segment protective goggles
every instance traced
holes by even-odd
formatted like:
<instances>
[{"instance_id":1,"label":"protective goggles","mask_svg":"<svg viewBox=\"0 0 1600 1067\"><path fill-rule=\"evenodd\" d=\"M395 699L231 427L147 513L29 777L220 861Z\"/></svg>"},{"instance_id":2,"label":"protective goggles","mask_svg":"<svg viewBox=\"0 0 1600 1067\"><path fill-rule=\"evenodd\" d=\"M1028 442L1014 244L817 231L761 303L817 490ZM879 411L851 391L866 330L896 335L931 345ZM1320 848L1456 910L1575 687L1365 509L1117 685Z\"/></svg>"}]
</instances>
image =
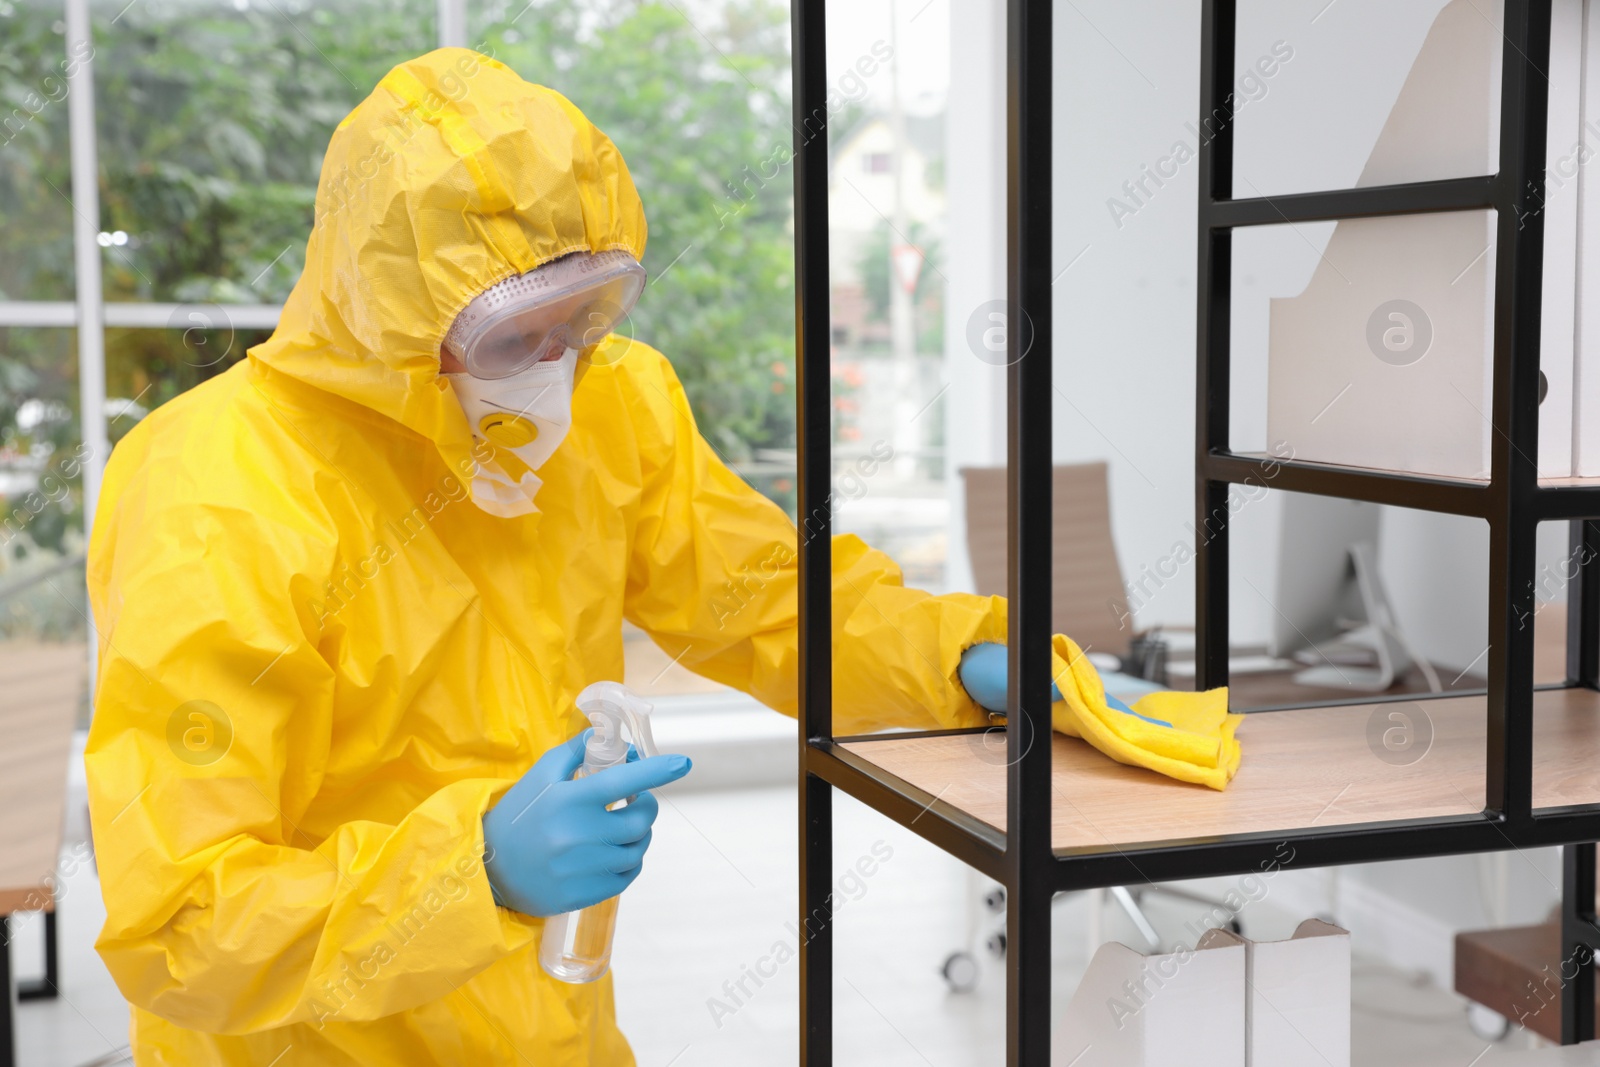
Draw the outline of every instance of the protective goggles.
<instances>
[{"instance_id":1,"label":"protective goggles","mask_svg":"<svg viewBox=\"0 0 1600 1067\"><path fill-rule=\"evenodd\" d=\"M567 348L582 350L600 342L624 320L642 292L646 277L643 267L627 252L618 250L594 254L576 252L494 285L478 296L458 315L442 343L476 378L495 379L512 376L547 358L560 358Z\"/></svg>"}]
</instances>

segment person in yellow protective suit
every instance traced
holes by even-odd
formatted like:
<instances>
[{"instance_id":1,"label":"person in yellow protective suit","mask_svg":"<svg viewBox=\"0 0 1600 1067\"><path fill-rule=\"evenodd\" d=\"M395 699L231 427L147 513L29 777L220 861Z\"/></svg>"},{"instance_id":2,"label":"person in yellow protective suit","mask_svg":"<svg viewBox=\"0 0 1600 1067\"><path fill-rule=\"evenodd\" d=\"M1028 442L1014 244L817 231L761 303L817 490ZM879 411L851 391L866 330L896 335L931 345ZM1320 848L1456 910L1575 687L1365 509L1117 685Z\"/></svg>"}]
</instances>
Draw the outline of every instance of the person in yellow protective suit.
<instances>
[{"instance_id":1,"label":"person in yellow protective suit","mask_svg":"<svg viewBox=\"0 0 1600 1067\"><path fill-rule=\"evenodd\" d=\"M796 713L796 529L783 513L729 472L698 433L672 365L644 343L612 337L583 353L565 439L538 467L537 509L500 516L479 505L474 486L497 459L474 435L441 361L441 344L460 311L491 286L576 252L645 251L645 213L618 150L564 98L469 50L444 49L394 68L331 137L303 271L273 337L238 365L144 418L111 455L91 544L89 584L101 644L96 708L86 756L92 823L108 916L97 947L130 1004L137 1064L632 1064L614 1017L610 979L570 986L547 977L535 961L543 920L497 904L485 866L484 817L536 762L584 728L573 699L590 682L623 676L622 622L631 620L687 668ZM1004 600L907 590L893 561L850 535L834 542L836 726L843 733L888 726L963 727L988 721L957 679L964 650L1006 638ZM1134 762L1142 742L1120 739L1092 668L1059 636L1057 723ZM1190 777L1220 788L1238 761L1226 710L1196 727Z\"/></svg>"}]
</instances>

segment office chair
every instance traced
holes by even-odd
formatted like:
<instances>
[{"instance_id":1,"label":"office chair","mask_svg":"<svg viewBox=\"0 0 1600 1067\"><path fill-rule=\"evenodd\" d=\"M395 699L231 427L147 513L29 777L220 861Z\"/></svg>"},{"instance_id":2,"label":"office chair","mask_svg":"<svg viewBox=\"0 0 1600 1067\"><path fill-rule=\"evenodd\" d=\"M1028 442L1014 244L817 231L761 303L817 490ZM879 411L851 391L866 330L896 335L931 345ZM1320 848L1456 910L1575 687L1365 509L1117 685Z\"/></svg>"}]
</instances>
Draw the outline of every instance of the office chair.
<instances>
[{"instance_id":1,"label":"office chair","mask_svg":"<svg viewBox=\"0 0 1600 1067\"><path fill-rule=\"evenodd\" d=\"M1068 634L1085 650L1124 656L1136 635L1112 536L1106 462L1054 466L1052 486L1053 543L1052 624L1056 632ZM976 592L982 595L1005 595L1007 572L1007 491L1005 467L971 467L960 470L965 483L968 551Z\"/></svg>"}]
</instances>

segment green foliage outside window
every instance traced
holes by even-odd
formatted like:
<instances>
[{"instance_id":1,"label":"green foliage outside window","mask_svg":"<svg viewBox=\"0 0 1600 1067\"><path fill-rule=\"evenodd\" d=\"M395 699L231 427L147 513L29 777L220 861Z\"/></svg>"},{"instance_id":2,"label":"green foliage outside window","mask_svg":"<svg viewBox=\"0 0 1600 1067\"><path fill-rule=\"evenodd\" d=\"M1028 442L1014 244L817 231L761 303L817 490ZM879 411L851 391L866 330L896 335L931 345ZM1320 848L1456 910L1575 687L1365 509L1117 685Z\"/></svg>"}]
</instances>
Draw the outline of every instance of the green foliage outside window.
<instances>
[{"instance_id":1,"label":"green foliage outside window","mask_svg":"<svg viewBox=\"0 0 1600 1067\"><path fill-rule=\"evenodd\" d=\"M300 273L323 151L335 125L395 63L430 49L436 37L434 0L138 0L95 1L93 70L105 300L194 304L214 329L192 331L192 310L171 328L107 331L107 397L113 443L145 412L231 366L266 335L232 328L210 305L280 303ZM708 440L735 466L749 462L757 449L789 446L793 438L793 306L787 5L775 0L739 0L690 21L679 4L600 0L469 3L469 40L524 76L562 91L616 141L630 165L650 219L649 286L625 331L659 348L674 361ZM0 0L0 300L72 300L73 266L68 97L86 86L66 52L61 6L39 0ZM70 330L0 330L0 473L29 469L71 453L78 441L76 359ZM54 519L32 518L25 539L8 538L7 549L68 552L76 517L65 502ZM17 494L0 490L0 522L16 517ZM782 499L786 482L754 481Z\"/></svg>"}]
</instances>

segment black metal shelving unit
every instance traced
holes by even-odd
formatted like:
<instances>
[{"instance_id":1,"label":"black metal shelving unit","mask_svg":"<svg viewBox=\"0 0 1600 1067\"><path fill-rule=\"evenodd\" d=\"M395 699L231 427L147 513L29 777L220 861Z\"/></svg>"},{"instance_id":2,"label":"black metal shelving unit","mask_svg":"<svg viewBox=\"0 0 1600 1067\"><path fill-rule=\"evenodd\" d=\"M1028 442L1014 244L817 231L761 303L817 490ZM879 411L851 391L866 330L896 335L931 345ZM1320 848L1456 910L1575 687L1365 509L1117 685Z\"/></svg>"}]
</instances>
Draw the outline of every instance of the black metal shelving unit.
<instances>
[{"instance_id":1,"label":"black metal shelving unit","mask_svg":"<svg viewBox=\"0 0 1600 1067\"><path fill-rule=\"evenodd\" d=\"M1296 867L1564 845L1563 960L1577 967L1562 989L1562 1035L1567 1044L1594 1035L1595 873L1600 806L1535 809L1533 801L1533 629L1520 624L1534 608L1535 533L1540 521L1567 520L1581 572L1569 587L1566 687L1600 688L1600 485L1540 485L1536 466L1544 179L1551 0L1505 0L1498 173L1486 176L1243 199L1233 197L1232 81L1235 64L1236 0L1203 0L1199 115L1210 135L1199 152L1196 458L1196 530L1225 509L1229 485L1268 476L1275 488L1481 518L1490 528L1490 633L1484 809L1474 814L1057 850L1051 842L1051 745L1029 742L1050 733L1051 400L1052 0L1007 0L1007 157L1008 323L1030 322L1032 331L1008 330L1009 666L1006 832L873 764L833 735L831 717L831 474L825 0L793 0L793 31L799 455L801 674L800 807L801 1063L819 1067L832 1063L832 924L827 919L831 877L832 791L843 790L1007 887L1007 1063L1047 1064L1050 1044L1049 904L1055 891L1250 872L1284 839L1296 849ZM1491 478L1477 483L1261 458L1229 451L1231 235L1237 227L1478 209L1496 211ZM1216 535L1197 543L1198 684L1227 685L1229 530L1212 522Z\"/></svg>"}]
</instances>

